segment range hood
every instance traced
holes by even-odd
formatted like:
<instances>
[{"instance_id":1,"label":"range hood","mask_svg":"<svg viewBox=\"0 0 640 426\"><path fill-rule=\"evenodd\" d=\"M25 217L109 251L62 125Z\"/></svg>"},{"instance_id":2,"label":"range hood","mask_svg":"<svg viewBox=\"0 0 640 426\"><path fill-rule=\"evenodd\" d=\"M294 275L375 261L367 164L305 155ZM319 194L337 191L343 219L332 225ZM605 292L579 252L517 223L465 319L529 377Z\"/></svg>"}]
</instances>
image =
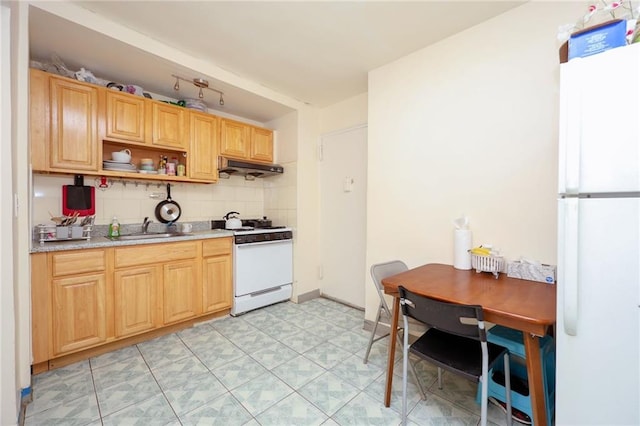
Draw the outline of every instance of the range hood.
<instances>
[{"instance_id":1,"label":"range hood","mask_svg":"<svg viewBox=\"0 0 640 426\"><path fill-rule=\"evenodd\" d=\"M238 160L220 156L218 160L218 170L220 178L227 178L232 175L238 175L245 176L245 178L251 180L256 178L260 178L282 174L284 170L282 166L275 164L268 164L251 162L243 160Z\"/></svg>"}]
</instances>

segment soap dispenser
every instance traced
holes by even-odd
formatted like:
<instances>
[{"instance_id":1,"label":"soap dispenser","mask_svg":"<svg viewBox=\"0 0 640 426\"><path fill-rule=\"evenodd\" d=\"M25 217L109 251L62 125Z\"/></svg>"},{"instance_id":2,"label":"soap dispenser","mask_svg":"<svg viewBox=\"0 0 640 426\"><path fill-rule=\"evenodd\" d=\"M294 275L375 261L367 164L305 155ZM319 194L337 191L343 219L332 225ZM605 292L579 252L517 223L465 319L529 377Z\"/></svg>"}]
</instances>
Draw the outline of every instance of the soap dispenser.
<instances>
[{"instance_id":1,"label":"soap dispenser","mask_svg":"<svg viewBox=\"0 0 640 426\"><path fill-rule=\"evenodd\" d=\"M114 216L112 221L110 225L109 224L108 236L111 237L119 237L120 235L120 225L118 221L116 216Z\"/></svg>"}]
</instances>

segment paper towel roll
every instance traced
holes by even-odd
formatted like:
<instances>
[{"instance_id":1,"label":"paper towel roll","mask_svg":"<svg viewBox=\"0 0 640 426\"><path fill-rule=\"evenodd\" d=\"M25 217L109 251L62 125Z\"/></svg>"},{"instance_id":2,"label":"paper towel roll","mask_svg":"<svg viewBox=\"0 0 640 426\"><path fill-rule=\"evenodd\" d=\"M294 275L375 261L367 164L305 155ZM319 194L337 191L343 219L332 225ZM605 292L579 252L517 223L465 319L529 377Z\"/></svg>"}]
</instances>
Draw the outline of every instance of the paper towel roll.
<instances>
[{"instance_id":1,"label":"paper towel roll","mask_svg":"<svg viewBox=\"0 0 640 426\"><path fill-rule=\"evenodd\" d=\"M456 229L454 232L454 268L463 270L467 270L471 269L471 255L469 251L472 247L472 234L470 230L466 229Z\"/></svg>"}]
</instances>

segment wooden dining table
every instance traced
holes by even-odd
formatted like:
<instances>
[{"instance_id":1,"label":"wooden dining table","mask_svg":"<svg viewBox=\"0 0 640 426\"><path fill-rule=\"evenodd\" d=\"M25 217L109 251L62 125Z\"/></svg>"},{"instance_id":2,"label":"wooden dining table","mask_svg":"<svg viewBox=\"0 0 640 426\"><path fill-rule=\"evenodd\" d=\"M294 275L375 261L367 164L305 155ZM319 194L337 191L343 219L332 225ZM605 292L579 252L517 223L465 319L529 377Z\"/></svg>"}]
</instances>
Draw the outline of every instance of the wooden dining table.
<instances>
[{"instance_id":1,"label":"wooden dining table","mask_svg":"<svg viewBox=\"0 0 640 426\"><path fill-rule=\"evenodd\" d=\"M490 273L456 269L450 265L433 263L417 267L382 280L385 293L394 297L385 392L385 406L389 407L390 403L397 329L398 329L399 305L398 287L402 286L415 293L446 302L477 305L482 306L485 321L518 330L523 332L529 387L534 423L539 426L547 425L539 337L546 336L556 321L556 286L544 283L512 278L500 273L497 279Z\"/></svg>"}]
</instances>

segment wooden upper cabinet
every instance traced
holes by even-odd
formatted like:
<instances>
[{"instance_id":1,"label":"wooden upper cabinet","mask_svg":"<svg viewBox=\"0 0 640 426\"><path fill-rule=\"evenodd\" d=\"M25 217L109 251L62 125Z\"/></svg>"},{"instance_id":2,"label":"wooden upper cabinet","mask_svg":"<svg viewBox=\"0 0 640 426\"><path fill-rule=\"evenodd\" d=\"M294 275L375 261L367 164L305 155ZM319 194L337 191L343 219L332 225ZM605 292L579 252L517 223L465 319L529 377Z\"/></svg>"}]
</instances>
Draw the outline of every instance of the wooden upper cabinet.
<instances>
[{"instance_id":1,"label":"wooden upper cabinet","mask_svg":"<svg viewBox=\"0 0 640 426\"><path fill-rule=\"evenodd\" d=\"M186 150L188 143L188 134L185 132L186 108L150 101L152 114L152 138L151 143L156 146L181 149Z\"/></svg>"},{"instance_id":2,"label":"wooden upper cabinet","mask_svg":"<svg viewBox=\"0 0 640 426\"><path fill-rule=\"evenodd\" d=\"M215 182L218 176L217 169L218 146L219 132L219 118L215 116L191 111L189 115L189 130L190 144L187 165L188 177L195 179L203 179Z\"/></svg>"},{"instance_id":3,"label":"wooden upper cabinet","mask_svg":"<svg viewBox=\"0 0 640 426\"><path fill-rule=\"evenodd\" d=\"M225 119L221 119L220 146L220 151L221 155L244 159L248 158L250 145L250 139L251 135L249 126L243 123Z\"/></svg>"},{"instance_id":4,"label":"wooden upper cabinet","mask_svg":"<svg viewBox=\"0 0 640 426\"><path fill-rule=\"evenodd\" d=\"M30 125L29 132L31 155L31 164L34 171L49 171L49 165L50 106L49 97L49 74L43 71L32 69L30 71L30 93L29 116Z\"/></svg>"},{"instance_id":5,"label":"wooden upper cabinet","mask_svg":"<svg viewBox=\"0 0 640 426\"><path fill-rule=\"evenodd\" d=\"M251 130L251 149L250 158L255 160L273 163L273 131L264 128L252 127Z\"/></svg>"},{"instance_id":6,"label":"wooden upper cabinet","mask_svg":"<svg viewBox=\"0 0 640 426\"><path fill-rule=\"evenodd\" d=\"M145 143L146 139L145 129L145 98L108 90L106 93L106 137L110 139L128 141L141 143Z\"/></svg>"},{"instance_id":7,"label":"wooden upper cabinet","mask_svg":"<svg viewBox=\"0 0 640 426\"><path fill-rule=\"evenodd\" d=\"M99 109L99 92L97 87L82 83L77 83L62 78L50 77L50 103L51 115L50 138L50 169L62 171L98 171L98 157L97 152L99 144L98 119Z\"/></svg>"},{"instance_id":8,"label":"wooden upper cabinet","mask_svg":"<svg viewBox=\"0 0 640 426\"><path fill-rule=\"evenodd\" d=\"M231 120L221 119L220 146L220 155L226 156L239 159L252 160L268 163L273 162L273 131L268 129L253 126L243 123Z\"/></svg>"}]
</instances>

